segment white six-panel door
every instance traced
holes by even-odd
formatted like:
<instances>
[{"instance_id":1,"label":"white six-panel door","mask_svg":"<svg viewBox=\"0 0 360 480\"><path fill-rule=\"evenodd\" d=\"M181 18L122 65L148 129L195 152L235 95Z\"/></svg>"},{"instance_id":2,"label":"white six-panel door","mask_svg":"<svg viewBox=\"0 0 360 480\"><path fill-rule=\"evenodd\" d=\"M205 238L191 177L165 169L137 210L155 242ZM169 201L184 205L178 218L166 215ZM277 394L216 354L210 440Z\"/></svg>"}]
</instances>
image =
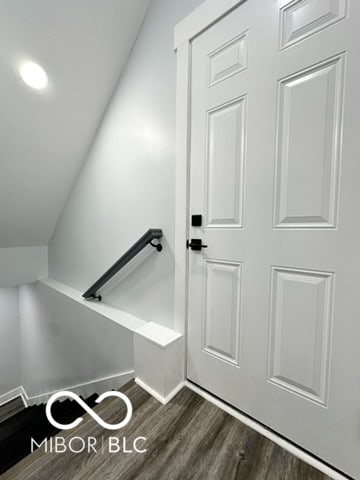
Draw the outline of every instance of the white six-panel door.
<instances>
[{"instance_id":1,"label":"white six-panel door","mask_svg":"<svg viewBox=\"0 0 360 480\"><path fill-rule=\"evenodd\" d=\"M190 214L203 215L202 227L190 227L189 237L202 239L209 248L189 253L188 372L188 378L336 467L355 477L360 477L360 229L358 222L360 200L360 2L341 0L248 0L192 41L191 80Z\"/></svg>"}]
</instances>

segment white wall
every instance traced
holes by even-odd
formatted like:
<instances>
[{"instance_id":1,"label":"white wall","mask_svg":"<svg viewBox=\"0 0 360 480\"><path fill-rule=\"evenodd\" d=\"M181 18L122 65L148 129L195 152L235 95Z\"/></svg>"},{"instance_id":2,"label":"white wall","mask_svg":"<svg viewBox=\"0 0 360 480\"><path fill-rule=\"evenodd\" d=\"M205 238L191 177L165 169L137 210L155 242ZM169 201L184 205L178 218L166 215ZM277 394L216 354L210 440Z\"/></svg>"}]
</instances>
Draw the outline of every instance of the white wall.
<instances>
[{"instance_id":1,"label":"white wall","mask_svg":"<svg viewBox=\"0 0 360 480\"><path fill-rule=\"evenodd\" d=\"M34 396L79 384L93 381L105 377L133 370L133 338L131 333L122 327L98 314L87 309L67 297L40 283L29 285L20 286L20 319L22 384L29 396Z\"/></svg>"},{"instance_id":2,"label":"white wall","mask_svg":"<svg viewBox=\"0 0 360 480\"><path fill-rule=\"evenodd\" d=\"M0 248L0 288L17 286L21 284L34 282L41 278L46 278L48 275L48 246L36 246L34 247Z\"/></svg>"},{"instance_id":3,"label":"white wall","mask_svg":"<svg viewBox=\"0 0 360 480\"><path fill-rule=\"evenodd\" d=\"M86 161L58 224L49 247L50 277L83 291L151 226L163 228L165 236L163 243L165 248L161 254L153 253L106 296L105 300L145 320L158 322L173 327L173 314L174 262L173 257L174 235L175 137L176 58L173 48L173 29L175 24L200 4L203 0L153 0L147 16L127 65L101 125L91 151Z\"/></svg>"},{"instance_id":4,"label":"white wall","mask_svg":"<svg viewBox=\"0 0 360 480\"><path fill-rule=\"evenodd\" d=\"M19 315L18 288L0 288L0 395L1 395L19 386L20 384L20 352L19 329Z\"/></svg>"}]
</instances>

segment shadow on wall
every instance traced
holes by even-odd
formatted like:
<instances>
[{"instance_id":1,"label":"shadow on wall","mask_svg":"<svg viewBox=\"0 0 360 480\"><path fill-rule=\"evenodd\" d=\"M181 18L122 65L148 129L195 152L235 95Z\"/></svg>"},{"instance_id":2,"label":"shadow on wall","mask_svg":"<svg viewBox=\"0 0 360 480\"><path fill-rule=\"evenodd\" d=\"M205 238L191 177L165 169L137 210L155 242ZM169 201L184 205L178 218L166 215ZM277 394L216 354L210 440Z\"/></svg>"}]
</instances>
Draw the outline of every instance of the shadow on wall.
<instances>
[{"instance_id":1,"label":"shadow on wall","mask_svg":"<svg viewBox=\"0 0 360 480\"><path fill-rule=\"evenodd\" d=\"M132 334L120 326L96 313L84 308L75 302L44 285L38 283L20 287L20 325L21 347L21 370L22 384L29 396L34 396L113 375L117 375L133 369L133 341Z\"/></svg>"},{"instance_id":2,"label":"shadow on wall","mask_svg":"<svg viewBox=\"0 0 360 480\"><path fill-rule=\"evenodd\" d=\"M19 290L16 286L12 288L1 288L0 291L0 395L1 395L19 386L21 381L20 364L20 347L19 300Z\"/></svg>"}]
</instances>

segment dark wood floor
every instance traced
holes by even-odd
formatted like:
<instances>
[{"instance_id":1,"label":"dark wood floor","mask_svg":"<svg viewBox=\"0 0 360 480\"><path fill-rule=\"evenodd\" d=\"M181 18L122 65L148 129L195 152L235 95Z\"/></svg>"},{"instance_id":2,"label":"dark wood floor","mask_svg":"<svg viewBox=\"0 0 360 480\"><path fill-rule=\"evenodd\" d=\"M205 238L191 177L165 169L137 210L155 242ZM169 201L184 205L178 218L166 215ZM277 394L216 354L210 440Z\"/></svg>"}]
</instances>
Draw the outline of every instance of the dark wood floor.
<instances>
[{"instance_id":1,"label":"dark wood floor","mask_svg":"<svg viewBox=\"0 0 360 480\"><path fill-rule=\"evenodd\" d=\"M21 397L18 397L8 402L0 407L0 422L1 422L14 415L25 408L24 404Z\"/></svg>"},{"instance_id":2,"label":"dark wood floor","mask_svg":"<svg viewBox=\"0 0 360 480\"><path fill-rule=\"evenodd\" d=\"M96 437L99 443L102 436L125 437L131 441L139 436L146 437L146 453L82 453L44 453L43 447L27 457L13 468L1 476L1 480L173 480L181 479L198 480L329 480L329 478L309 466L191 391L185 388L166 406L161 405L135 384L133 381L121 389L131 399L134 409L133 418L125 428L119 431L104 431L89 415L84 415L84 422L76 429L60 434L67 438L78 436L84 438L89 436ZM117 423L121 417L119 411L119 399L108 399L94 409L108 423Z\"/></svg>"}]
</instances>

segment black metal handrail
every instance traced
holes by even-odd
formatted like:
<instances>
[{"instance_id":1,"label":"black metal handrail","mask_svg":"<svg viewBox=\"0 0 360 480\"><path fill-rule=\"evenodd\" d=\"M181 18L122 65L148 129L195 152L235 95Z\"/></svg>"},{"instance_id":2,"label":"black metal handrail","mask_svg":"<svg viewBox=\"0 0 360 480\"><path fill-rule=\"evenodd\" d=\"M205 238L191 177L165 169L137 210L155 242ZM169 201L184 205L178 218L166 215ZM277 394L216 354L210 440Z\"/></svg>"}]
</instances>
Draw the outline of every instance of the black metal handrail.
<instances>
[{"instance_id":1,"label":"black metal handrail","mask_svg":"<svg viewBox=\"0 0 360 480\"><path fill-rule=\"evenodd\" d=\"M162 251L163 246L159 243L154 244L152 240L160 240L163 235L162 229L149 229L133 246L129 248L127 252L104 273L82 296L86 299L96 299L100 301L102 300L102 296L97 294L98 290L102 287L114 276L142 250L149 244L158 250L158 252Z\"/></svg>"}]
</instances>

